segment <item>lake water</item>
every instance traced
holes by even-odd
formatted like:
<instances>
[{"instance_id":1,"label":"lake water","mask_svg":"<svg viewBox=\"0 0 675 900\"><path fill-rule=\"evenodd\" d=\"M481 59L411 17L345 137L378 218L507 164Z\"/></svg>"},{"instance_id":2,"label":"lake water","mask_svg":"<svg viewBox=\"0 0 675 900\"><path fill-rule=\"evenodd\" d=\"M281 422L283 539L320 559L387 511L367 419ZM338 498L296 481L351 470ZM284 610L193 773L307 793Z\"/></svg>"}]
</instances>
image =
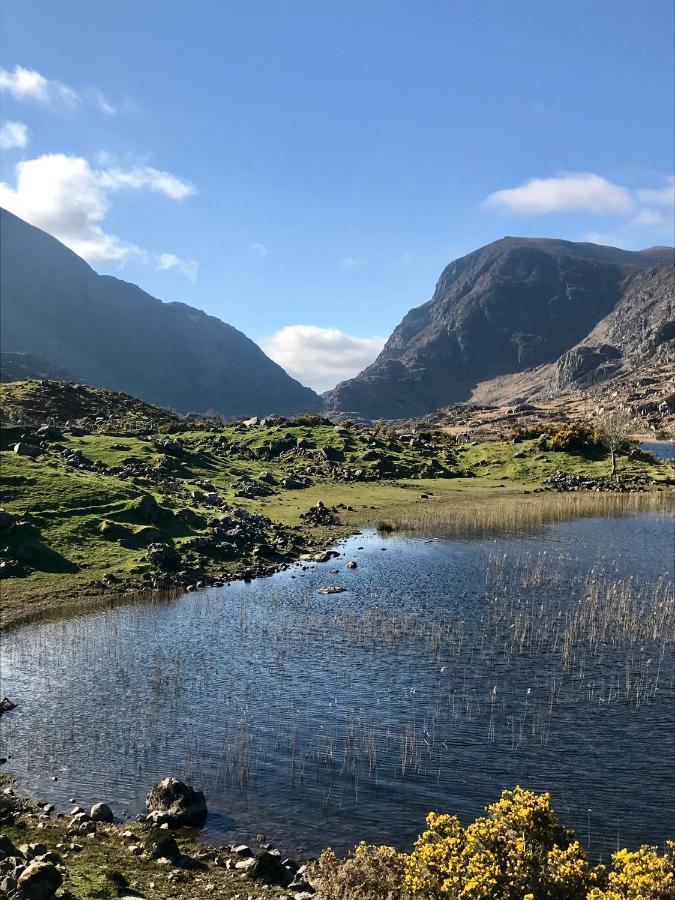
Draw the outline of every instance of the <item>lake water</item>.
<instances>
[{"instance_id":1,"label":"lake water","mask_svg":"<svg viewBox=\"0 0 675 900\"><path fill-rule=\"evenodd\" d=\"M667 459L675 461L675 441L647 441L640 444L641 448L654 454L659 459Z\"/></svg>"},{"instance_id":2,"label":"lake water","mask_svg":"<svg viewBox=\"0 0 675 900\"><path fill-rule=\"evenodd\" d=\"M606 857L617 844L659 843L673 833L675 722L673 683L672 521L669 516L642 514L623 518L583 519L543 527L531 534L470 541L428 541L363 533L338 545L343 556L331 563L291 569L270 578L151 603L132 603L23 627L3 637L1 656L2 692L20 705L2 718L2 751L23 787L65 809L71 797L84 806L105 799L119 815L138 813L150 785L170 773L186 778L205 791L210 812L205 835L215 842L254 838L258 832L289 852L312 853L327 845L343 850L361 839L410 846L430 809L456 812L466 822L514 784L551 792L561 820L575 827L592 852ZM347 591L326 596L316 590L329 584Z\"/></svg>"}]
</instances>

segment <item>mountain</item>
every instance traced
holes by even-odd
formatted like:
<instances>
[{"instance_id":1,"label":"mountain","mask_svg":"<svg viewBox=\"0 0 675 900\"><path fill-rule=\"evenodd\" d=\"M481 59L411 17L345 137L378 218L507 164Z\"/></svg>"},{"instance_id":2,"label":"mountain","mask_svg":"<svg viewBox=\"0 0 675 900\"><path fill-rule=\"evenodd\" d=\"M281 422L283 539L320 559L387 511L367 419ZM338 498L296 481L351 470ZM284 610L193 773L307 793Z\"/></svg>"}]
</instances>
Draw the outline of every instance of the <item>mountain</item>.
<instances>
[{"instance_id":1,"label":"mountain","mask_svg":"<svg viewBox=\"0 0 675 900\"><path fill-rule=\"evenodd\" d=\"M340 384L324 398L330 411L370 418L392 418L422 415L446 405L467 400L480 383L555 362L587 338L595 348L602 335L590 338L593 329L620 307L623 311L614 321L628 323L640 289L631 290L631 281L649 269L664 269L658 280L667 297L664 316L672 322L672 280L668 289L668 274L671 270L673 250L659 247L634 252L587 243L576 243L559 240L507 237L482 248L448 265L441 275L432 298L427 303L410 311L396 328L376 361L359 375ZM566 373L563 362L560 378L577 377ZM669 333L666 320L663 334ZM649 314L649 303L643 309Z\"/></svg>"},{"instance_id":2,"label":"mountain","mask_svg":"<svg viewBox=\"0 0 675 900\"><path fill-rule=\"evenodd\" d=\"M43 370L64 370L75 380L132 394L153 403L182 412L212 412L227 416L302 412L319 408L319 396L290 377L253 342L231 326L184 303L159 301L133 284L97 272L57 240L6 211L0 209L0 234L1 346L11 369L19 358L29 364L31 356L39 358L35 377Z\"/></svg>"}]
</instances>

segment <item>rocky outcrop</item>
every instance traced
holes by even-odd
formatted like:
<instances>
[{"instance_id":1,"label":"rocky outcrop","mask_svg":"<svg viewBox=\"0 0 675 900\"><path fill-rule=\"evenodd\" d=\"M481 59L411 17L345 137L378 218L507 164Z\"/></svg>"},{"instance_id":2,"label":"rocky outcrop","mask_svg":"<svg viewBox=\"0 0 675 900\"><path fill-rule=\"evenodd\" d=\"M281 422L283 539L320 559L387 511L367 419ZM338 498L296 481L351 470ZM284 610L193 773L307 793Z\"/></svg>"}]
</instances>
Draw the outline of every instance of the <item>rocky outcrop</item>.
<instances>
[{"instance_id":1,"label":"rocky outcrop","mask_svg":"<svg viewBox=\"0 0 675 900\"><path fill-rule=\"evenodd\" d=\"M675 361L675 284L673 278L673 267L669 265L635 274L627 278L621 297L614 308L594 327L588 336L558 359L551 387L556 392L579 388L584 389L648 363L655 365Z\"/></svg>"},{"instance_id":2,"label":"rocky outcrop","mask_svg":"<svg viewBox=\"0 0 675 900\"><path fill-rule=\"evenodd\" d=\"M12 354L6 368L16 368L17 355L36 357L41 361L29 374L44 369L50 378L62 370L88 385L116 389L184 413L212 411L227 416L298 412L318 409L319 396L293 379L244 334L220 320L181 302L163 303L134 285L109 276L98 275L82 260L55 239L8 212L0 210L1 350Z\"/></svg>"},{"instance_id":3,"label":"rocky outcrop","mask_svg":"<svg viewBox=\"0 0 675 900\"><path fill-rule=\"evenodd\" d=\"M409 312L394 331L377 360L355 378L341 384L325 397L327 406L332 412L369 418L397 418L422 415L443 406L468 399L477 383L551 363L581 342L617 306L633 276L647 269L666 265L672 261L672 251L662 248L633 252L595 245L543 239L504 238L450 264L442 273L431 301ZM595 350L598 362L611 363L612 351Z\"/></svg>"},{"instance_id":4,"label":"rocky outcrop","mask_svg":"<svg viewBox=\"0 0 675 900\"><path fill-rule=\"evenodd\" d=\"M153 787L146 797L146 806L150 817L158 824L183 825L199 827L204 824L207 816L207 807L203 792L194 790L180 780L173 777L167 777Z\"/></svg>"}]
</instances>

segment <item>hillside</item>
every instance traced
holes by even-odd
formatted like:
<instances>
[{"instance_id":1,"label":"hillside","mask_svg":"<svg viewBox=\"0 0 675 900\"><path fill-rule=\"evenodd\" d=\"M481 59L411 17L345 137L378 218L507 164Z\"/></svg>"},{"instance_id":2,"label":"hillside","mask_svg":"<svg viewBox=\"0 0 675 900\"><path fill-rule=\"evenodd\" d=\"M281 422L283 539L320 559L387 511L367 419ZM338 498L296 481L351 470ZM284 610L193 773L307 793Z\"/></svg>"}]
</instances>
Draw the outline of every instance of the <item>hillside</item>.
<instances>
[{"instance_id":1,"label":"hillside","mask_svg":"<svg viewBox=\"0 0 675 900\"><path fill-rule=\"evenodd\" d=\"M44 371L64 371L77 381L133 394L147 401L182 412L213 412L226 416L299 412L318 408L318 395L294 380L245 335L216 318L180 302L163 303L134 285L111 276L102 276L54 238L2 209L0 213L1 282L1 348L9 354L9 367L23 359L20 377L40 377ZM36 372L30 369L28 354L39 358Z\"/></svg>"},{"instance_id":2,"label":"hillside","mask_svg":"<svg viewBox=\"0 0 675 900\"><path fill-rule=\"evenodd\" d=\"M450 264L442 273L431 300L408 313L394 331L377 360L355 378L338 385L325 399L329 408L337 412L352 412L366 418L384 416L390 418L423 415L445 405L467 400L478 385L486 381L556 363L565 354L587 339L594 350L578 351L593 369L610 351L600 349L602 333L624 333L626 349L635 333L634 323L650 316L657 306L659 324L653 327L652 341L667 342L672 322L672 250L660 248L634 252L596 245L553 240L508 237L480 249ZM626 355L631 364L654 348L645 340ZM595 328L616 310L613 327L607 321L594 338L589 337ZM658 290L651 292L647 269L660 271L655 277ZM569 384L576 376L571 373L559 376ZM656 300L643 299L654 292Z\"/></svg>"}]
</instances>

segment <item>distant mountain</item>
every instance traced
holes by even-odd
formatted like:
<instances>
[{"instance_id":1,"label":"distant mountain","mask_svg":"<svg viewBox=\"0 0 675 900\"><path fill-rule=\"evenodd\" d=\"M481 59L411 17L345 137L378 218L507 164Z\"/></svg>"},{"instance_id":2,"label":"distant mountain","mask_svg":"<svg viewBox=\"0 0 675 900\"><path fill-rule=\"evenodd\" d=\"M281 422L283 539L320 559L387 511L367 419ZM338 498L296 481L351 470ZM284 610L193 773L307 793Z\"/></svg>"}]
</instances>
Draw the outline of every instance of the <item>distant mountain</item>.
<instances>
[{"instance_id":1,"label":"distant mountain","mask_svg":"<svg viewBox=\"0 0 675 900\"><path fill-rule=\"evenodd\" d=\"M296 381L241 332L204 312L179 302L162 303L131 283L99 274L57 240L6 211L0 209L0 235L1 345L7 368L20 366L20 377L41 377L40 372L66 371L75 380L128 393L180 412L212 412L227 416L303 412L319 408L319 396ZM31 372L31 357L38 357Z\"/></svg>"},{"instance_id":2,"label":"distant mountain","mask_svg":"<svg viewBox=\"0 0 675 900\"><path fill-rule=\"evenodd\" d=\"M624 330L627 342L636 323L652 316L654 305L639 298L659 283L659 325L655 325L654 340L672 336L672 249L658 247L636 252L590 244L558 240L505 237L450 264L442 273L431 300L408 313L394 331L376 361L356 377L340 384L324 398L331 411L371 418L391 418L423 415L445 405L467 400L480 383L554 362L588 338L587 349L561 363L560 382L576 378L580 366L594 368L594 362L613 351L598 349L606 334ZM661 269L651 283L645 269ZM645 273L645 283L633 280ZM601 330L591 337L596 326Z\"/></svg>"}]
</instances>

